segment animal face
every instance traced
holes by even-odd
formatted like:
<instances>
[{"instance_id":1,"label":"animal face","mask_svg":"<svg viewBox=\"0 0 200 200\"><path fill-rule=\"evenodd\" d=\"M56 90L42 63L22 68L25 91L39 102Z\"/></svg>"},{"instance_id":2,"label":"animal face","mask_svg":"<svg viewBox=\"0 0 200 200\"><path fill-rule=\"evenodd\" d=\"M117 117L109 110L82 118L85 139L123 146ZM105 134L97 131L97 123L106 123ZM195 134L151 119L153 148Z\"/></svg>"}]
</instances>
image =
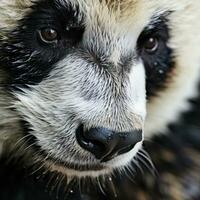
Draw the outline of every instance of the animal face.
<instances>
[{"instance_id":1,"label":"animal face","mask_svg":"<svg viewBox=\"0 0 200 200\"><path fill-rule=\"evenodd\" d=\"M200 5L198 1L189 2L185 1L179 2L174 0L166 1L151 1L123 0L117 1L55 0L21 1L17 0L7 1L3 0L0 4L2 11L0 15L0 34L1 38L0 49L0 63L2 73L7 74L2 78L2 83L6 83L5 92L12 100L8 104L12 111L20 130L15 134L16 142L21 139L34 156L47 167L54 171L60 171L65 174L75 176L97 175L110 172L114 169L120 169L127 166L141 148L144 134L148 137L153 133L164 130L169 122L174 120L183 109L187 98L195 95L195 89L190 91L191 85L194 89L198 79L199 56L196 51L200 43L200 36L194 41L190 39L197 31L193 26L200 26L196 9ZM186 16L186 12L195 12L191 20ZM191 55L191 48L195 50ZM186 56L189 52L190 57Z\"/></svg>"}]
</instances>

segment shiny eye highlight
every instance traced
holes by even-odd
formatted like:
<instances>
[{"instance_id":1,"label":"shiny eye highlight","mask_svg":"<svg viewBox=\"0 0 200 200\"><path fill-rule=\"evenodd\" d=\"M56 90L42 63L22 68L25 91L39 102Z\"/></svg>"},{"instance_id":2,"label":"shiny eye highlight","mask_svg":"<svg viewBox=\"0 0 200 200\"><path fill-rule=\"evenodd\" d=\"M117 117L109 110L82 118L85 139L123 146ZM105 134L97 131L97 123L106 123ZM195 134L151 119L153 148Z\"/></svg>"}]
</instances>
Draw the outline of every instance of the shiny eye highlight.
<instances>
[{"instance_id":1,"label":"shiny eye highlight","mask_svg":"<svg viewBox=\"0 0 200 200\"><path fill-rule=\"evenodd\" d=\"M58 41L58 34L56 30L52 28L46 28L42 29L38 31L40 39L41 39L41 41L48 44L55 43Z\"/></svg>"},{"instance_id":2,"label":"shiny eye highlight","mask_svg":"<svg viewBox=\"0 0 200 200\"><path fill-rule=\"evenodd\" d=\"M143 50L148 53L153 53L157 51L159 44L159 40L155 37L150 37L146 39L143 44Z\"/></svg>"}]
</instances>

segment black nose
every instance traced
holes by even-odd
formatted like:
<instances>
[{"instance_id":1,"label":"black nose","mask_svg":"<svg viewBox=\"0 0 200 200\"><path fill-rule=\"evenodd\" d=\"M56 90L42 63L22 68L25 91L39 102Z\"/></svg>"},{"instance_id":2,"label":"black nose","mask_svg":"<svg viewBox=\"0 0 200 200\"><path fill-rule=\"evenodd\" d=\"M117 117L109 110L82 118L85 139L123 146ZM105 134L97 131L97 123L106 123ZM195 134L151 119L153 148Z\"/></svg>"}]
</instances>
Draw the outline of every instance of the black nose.
<instances>
[{"instance_id":1,"label":"black nose","mask_svg":"<svg viewBox=\"0 0 200 200\"><path fill-rule=\"evenodd\" d=\"M80 125L76 132L76 134L77 140L80 146L86 150L94 154L96 158L101 160L103 162L110 160L115 157L119 155L127 152L131 150L138 142L142 141L142 130L136 130L129 132L116 132L109 130L105 128L91 128L90 130L86 131L83 130L83 125Z\"/></svg>"}]
</instances>

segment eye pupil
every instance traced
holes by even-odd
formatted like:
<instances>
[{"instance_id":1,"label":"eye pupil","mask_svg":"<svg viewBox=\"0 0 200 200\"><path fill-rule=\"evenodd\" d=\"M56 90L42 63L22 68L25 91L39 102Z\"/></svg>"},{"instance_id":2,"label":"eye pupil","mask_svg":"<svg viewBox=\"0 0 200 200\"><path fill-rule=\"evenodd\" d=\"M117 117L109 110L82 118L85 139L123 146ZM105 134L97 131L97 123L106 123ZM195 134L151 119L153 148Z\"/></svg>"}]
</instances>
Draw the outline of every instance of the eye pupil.
<instances>
[{"instance_id":1,"label":"eye pupil","mask_svg":"<svg viewBox=\"0 0 200 200\"><path fill-rule=\"evenodd\" d=\"M51 28L45 28L47 29L43 29L39 31L40 37L41 38L43 42L50 43L54 42L56 41L58 36L57 31Z\"/></svg>"},{"instance_id":2,"label":"eye pupil","mask_svg":"<svg viewBox=\"0 0 200 200\"><path fill-rule=\"evenodd\" d=\"M151 53L155 52L158 48L158 39L154 37L151 37L147 39L144 45L145 52L146 51L148 52Z\"/></svg>"}]
</instances>

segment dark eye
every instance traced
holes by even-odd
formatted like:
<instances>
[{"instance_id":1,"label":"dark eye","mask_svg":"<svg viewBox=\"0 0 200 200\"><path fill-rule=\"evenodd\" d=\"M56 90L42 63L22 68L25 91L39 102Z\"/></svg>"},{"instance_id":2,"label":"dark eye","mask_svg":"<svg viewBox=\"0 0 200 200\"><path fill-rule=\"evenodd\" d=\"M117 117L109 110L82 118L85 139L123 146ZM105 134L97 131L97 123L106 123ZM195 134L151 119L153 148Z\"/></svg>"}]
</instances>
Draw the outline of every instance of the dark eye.
<instances>
[{"instance_id":1,"label":"dark eye","mask_svg":"<svg viewBox=\"0 0 200 200\"><path fill-rule=\"evenodd\" d=\"M143 46L144 51L146 51L148 53L153 53L157 51L159 44L159 42L157 38L155 37L150 37L148 38L144 41Z\"/></svg>"},{"instance_id":2,"label":"dark eye","mask_svg":"<svg viewBox=\"0 0 200 200\"><path fill-rule=\"evenodd\" d=\"M56 30L51 28L47 28L39 30L39 36L42 41L46 43L53 43L57 42L58 38L58 34Z\"/></svg>"}]
</instances>

